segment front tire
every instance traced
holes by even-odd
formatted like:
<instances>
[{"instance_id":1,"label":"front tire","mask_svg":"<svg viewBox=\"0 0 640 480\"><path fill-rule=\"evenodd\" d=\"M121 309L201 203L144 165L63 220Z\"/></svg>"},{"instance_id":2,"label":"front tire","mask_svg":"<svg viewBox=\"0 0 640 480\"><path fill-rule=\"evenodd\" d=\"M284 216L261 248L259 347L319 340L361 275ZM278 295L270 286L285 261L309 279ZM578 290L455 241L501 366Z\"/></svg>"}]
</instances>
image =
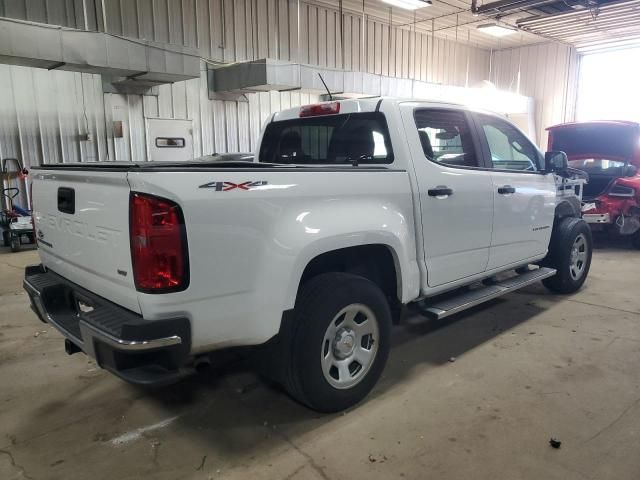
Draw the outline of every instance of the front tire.
<instances>
[{"instance_id":1,"label":"front tire","mask_svg":"<svg viewBox=\"0 0 640 480\"><path fill-rule=\"evenodd\" d=\"M640 230L637 230L632 236L631 241L634 248L639 249L640 249Z\"/></svg>"},{"instance_id":2,"label":"front tire","mask_svg":"<svg viewBox=\"0 0 640 480\"><path fill-rule=\"evenodd\" d=\"M317 276L304 285L297 300L292 334L289 338L290 359L284 381L286 390L296 399L310 408L322 412L336 412L352 406L362 400L372 389L381 375L388 357L390 344L391 312L384 294L376 284L362 277L344 273L328 273Z\"/></svg>"},{"instance_id":3,"label":"front tire","mask_svg":"<svg viewBox=\"0 0 640 480\"><path fill-rule=\"evenodd\" d=\"M543 284L550 290L557 293L566 294L573 293L580 289L588 276L592 257L592 235L590 227L583 219L570 217L560 220L554 229L549 246L549 252L543 263L547 267L555 268L558 272L554 276L543 280Z\"/></svg>"}]
</instances>

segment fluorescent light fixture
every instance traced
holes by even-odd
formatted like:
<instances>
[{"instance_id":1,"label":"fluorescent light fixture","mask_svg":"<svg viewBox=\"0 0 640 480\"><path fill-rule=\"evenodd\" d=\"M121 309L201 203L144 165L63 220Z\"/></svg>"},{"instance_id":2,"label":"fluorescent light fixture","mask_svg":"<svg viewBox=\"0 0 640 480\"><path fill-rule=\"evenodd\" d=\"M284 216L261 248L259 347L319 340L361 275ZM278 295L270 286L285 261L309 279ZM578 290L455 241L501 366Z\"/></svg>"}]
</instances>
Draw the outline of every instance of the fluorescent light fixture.
<instances>
[{"instance_id":1,"label":"fluorescent light fixture","mask_svg":"<svg viewBox=\"0 0 640 480\"><path fill-rule=\"evenodd\" d=\"M383 2L390 5L404 9L409 10L414 10L433 5L432 4L432 0L380 0Z\"/></svg>"},{"instance_id":2,"label":"fluorescent light fixture","mask_svg":"<svg viewBox=\"0 0 640 480\"><path fill-rule=\"evenodd\" d=\"M516 33L516 29L496 24L497 23L491 23L487 24L479 25L477 29L487 34L497 37L502 37Z\"/></svg>"}]
</instances>

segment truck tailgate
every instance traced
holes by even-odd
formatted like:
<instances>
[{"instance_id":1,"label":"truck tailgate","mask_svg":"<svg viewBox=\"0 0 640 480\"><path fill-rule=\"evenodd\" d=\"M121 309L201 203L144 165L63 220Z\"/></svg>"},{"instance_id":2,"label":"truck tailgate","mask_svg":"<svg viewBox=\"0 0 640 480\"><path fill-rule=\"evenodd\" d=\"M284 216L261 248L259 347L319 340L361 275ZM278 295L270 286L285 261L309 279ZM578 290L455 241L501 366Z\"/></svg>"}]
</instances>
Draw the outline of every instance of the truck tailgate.
<instances>
[{"instance_id":1,"label":"truck tailgate","mask_svg":"<svg viewBox=\"0 0 640 480\"><path fill-rule=\"evenodd\" d=\"M33 172L33 192L34 216L41 259L44 266L84 288L139 314L140 310L132 273L129 234L129 199L130 191L126 171L115 171L84 169L64 171L43 168Z\"/></svg>"}]
</instances>

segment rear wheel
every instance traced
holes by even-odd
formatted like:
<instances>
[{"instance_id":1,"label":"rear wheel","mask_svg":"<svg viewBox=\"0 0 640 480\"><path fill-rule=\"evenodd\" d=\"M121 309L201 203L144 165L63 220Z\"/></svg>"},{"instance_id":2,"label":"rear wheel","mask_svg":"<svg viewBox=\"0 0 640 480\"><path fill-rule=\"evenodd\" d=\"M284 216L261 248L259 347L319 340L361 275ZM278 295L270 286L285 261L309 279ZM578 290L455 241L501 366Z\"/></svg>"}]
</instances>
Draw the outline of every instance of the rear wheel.
<instances>
[{"instance_id":1,"label":"rear wheel","mask_svg":"<svg viewBox=\"0 0 640 480\"><path fill-rule=\"evenodd\" d=\"M633 234L631 239L632 243L632 244L636 249L640 249L640 230L637 231L637 232Z\"/></svg>"},{"instance_id":2,"label":"rear wheel","mask_svg":"<svg viewBox=\"0 0 640 480\"><path fill-rule=\"evenodd\" d=\"M544 261L544 265L556 269L557 274L542 281L549 290L559 293L572 293L580 289L588 275L592 257L592 235L589 225L582 219L570 217L560 220L554 229L549 247L549 252Z\"/></svg>"},{"instance_id":3,"label":"rear wheel","mask_svg":"<svg viewBox=\"0 0 640 480\"><path fill-rule=\"evenodd\" d=\"M384 294L376 284L362 277L343 273L327 273L311 279L302 289L297 302L292 334L289 338L290 359L284 381L285 387L292 396L312 409L324 412L333 412L345 409L359 402L370 392L382 373L388 356L391 319L389 306Z\"/></svg>"}]
</instances>

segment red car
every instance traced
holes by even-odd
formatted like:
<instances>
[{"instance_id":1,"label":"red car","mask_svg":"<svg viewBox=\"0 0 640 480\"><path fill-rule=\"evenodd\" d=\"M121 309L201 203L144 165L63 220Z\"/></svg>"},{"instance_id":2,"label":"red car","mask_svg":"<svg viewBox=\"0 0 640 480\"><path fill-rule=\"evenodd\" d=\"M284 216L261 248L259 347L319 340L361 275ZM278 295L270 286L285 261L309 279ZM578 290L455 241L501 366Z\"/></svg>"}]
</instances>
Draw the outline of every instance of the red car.
<instances>
[{"instance_id":1,"label":"red car","mask_svg":"<svg viewBox=\"0 0 640 480\"><path fill-rule=\"evenodd\" d=\"M607 231L629 237L636 248L640 247L640 123L624 121L593 121L595 122L570 123L549 127L548 151L563 151L568 155L569 166L587 172L590 179L584 188L583 197L583 217L591 226L593 230Z\"/></svg>"}]
</instances>

